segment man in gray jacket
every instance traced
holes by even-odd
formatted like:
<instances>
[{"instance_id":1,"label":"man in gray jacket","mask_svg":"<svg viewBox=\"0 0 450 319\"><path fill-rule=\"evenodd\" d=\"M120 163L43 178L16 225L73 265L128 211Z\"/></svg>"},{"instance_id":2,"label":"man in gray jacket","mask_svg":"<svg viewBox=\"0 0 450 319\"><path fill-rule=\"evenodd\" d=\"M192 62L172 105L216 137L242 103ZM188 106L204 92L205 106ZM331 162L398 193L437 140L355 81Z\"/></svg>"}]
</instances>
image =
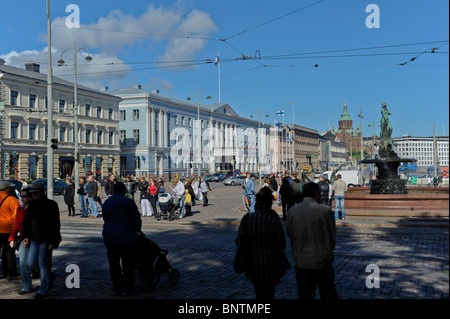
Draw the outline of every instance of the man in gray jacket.
<instances>
[{"instance_id":1,"label":"man in gray jacket","mask_svg":"<svg viewBox=\"0 0 450 319\"><path fill-rule=\"evenodd\" d=\"M94 175L89 175L88 180L88 191L86 196L89 202L90 209L91 213L91 218L96 218L98 217L97 198L97 193L98 187L97 183L94 179Z\"/></svg>"},{"instance_id":2,"label":"man in gray jacket","mask_svg":"<svg viewBox=\"0 0 450 319\"><path fill-rule=\"evenodd\" d=\"M336 234L335 221L332 210L326 205L319 203L320 199L320 188L316 183L311 182L304 185L303 190L303 194L304 198L303 202L291 208L288 212L286 230L291 242L292 251L292 255L295 261L295 267L299 299L314 299L316 286L318 284L321 299L338 299L335 287L335 281L334 270L332 266L334 258L334 250L336 243Z\"/></svg>"}]
</instances>

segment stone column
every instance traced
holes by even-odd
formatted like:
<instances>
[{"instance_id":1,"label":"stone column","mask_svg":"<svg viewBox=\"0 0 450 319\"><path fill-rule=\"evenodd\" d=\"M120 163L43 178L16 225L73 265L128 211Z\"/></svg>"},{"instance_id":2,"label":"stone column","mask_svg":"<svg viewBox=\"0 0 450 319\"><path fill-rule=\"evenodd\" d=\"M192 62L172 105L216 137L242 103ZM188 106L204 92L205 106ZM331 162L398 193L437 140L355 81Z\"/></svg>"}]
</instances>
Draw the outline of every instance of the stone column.
<instances>
[{"instance_id":1,"label":"stone column","mask_svg":"<svg viewBox=\"0 0 450 319\"><path fill-rule=\"evenodd\" d=\"M151 146L155 146L156 141L155 140L155 110L152 106L151 111L151 129L150 127L151 133Z\"/></svg>"},{"instance_id":2,"label":"stone column","mask_svg":"<svg viewBox=\"0 0 450 319\"><path fill-rule=\"evenodd\" d=\"M163 124L164 136L164 147L168 147L168 112L166 111L164 111L164 120Z\"/></svg>"}]
</instances>

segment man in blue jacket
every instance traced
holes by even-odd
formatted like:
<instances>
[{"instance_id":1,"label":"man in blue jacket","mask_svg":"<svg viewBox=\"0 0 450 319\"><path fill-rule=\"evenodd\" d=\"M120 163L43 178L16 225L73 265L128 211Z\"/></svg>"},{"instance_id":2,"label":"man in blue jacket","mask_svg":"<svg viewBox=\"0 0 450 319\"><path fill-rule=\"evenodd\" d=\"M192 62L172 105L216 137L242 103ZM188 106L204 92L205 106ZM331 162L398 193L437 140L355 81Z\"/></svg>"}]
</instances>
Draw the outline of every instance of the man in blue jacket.
<instances>
[{"instance_id":1,"label":"man in blue jacket","mask_svg":"<svg viewBox=\"0 0 450 319\"><path fill-rule=\"evenodd\" d=\"M250 213L254 213L255 211L255 203L256 197L255 184L255 180L256 176L253 174L249 174L250 176L247 180L245 186L245 193L247 196L250 202Z\"/></svg>"},{"instance_id":2,"label":"man in blue jacket","mask_svg":"<svg viewBox=\"0 0 450 319\"><path fill-rule=\"evenodd\" d=\"M103 214L104 224L102 233L107 251L107 255L110 267L110 273L113 284L113 290L116 294L129 295L133 293L135 278L136 252L136 232L140 232L142 223L139 211L134 201L125 196L126 192L126 186L121 182L117 182L114 186L114 193L103 203Z\"/></svg>"}]
</instances>

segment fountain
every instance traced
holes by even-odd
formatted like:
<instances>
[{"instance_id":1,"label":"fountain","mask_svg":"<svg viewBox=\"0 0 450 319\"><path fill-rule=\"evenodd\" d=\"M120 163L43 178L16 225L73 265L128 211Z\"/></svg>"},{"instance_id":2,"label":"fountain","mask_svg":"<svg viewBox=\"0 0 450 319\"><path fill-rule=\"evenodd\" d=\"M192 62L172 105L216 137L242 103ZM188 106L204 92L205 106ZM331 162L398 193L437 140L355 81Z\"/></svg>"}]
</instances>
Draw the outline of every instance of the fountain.
<instances>
[{"instance_id":1,"label":"fountain","mask_svg":"<svg viewBox=\"0 0 450 319\"><path fill-rule=\"evenodd\" d=\"M373 180L370 192L372 194L408 194L408 192L405 181L400 179L398 173L398 168L401 163L417 162L415 159L405 158L400 158L394 150L395 143L391 137L393 129L389 121L389 116L391 113L387 108L387 104L382 102L382 109L381 111L382 117L380 121L381 131L380 136L380 140L378 144L379 148L379 154L380 158L361 160L359 163L375 164L378 170L377 180Z\"/></svg>"}]
</instances>

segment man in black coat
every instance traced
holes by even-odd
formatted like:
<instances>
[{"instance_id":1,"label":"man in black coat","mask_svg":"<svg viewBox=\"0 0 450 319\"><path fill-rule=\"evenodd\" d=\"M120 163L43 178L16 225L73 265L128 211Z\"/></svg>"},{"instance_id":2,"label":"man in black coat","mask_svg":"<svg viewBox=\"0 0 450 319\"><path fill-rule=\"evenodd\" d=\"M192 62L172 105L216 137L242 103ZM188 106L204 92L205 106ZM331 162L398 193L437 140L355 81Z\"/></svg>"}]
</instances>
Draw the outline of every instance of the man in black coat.
<instances>
[{"instance_id":1,"label":"man in black coat","mask_svg":"<svg viewBox=\"0 0 450 319\"><path fill-rule=\"evenodd\" d=\"M115 175L113 174L111 174L105 184L105 192L107 196L111 196L113 194L114 190L114 186L116 183Z\"/></svg>"},{"instance_id":2,"label":"man in black coat","mask_svg":"<svg viewBox=\"0 0 450 319\"><path fill-rule=\"evenodd\" d=\"M23 226L23 244L30 247L29 253L27 259L27 263L31 268L36 268L36 262L39 265L41 277L41 284L34 298L41 299L45 297L51 288L56 275L51 272L52 254L53 249L58 248L61 241L59 209L58 205L55 201L48 199L45 195L45 188L44 184L34 184L30 190L33 200L30 204Z\"/></svg>"}]
</instances>

